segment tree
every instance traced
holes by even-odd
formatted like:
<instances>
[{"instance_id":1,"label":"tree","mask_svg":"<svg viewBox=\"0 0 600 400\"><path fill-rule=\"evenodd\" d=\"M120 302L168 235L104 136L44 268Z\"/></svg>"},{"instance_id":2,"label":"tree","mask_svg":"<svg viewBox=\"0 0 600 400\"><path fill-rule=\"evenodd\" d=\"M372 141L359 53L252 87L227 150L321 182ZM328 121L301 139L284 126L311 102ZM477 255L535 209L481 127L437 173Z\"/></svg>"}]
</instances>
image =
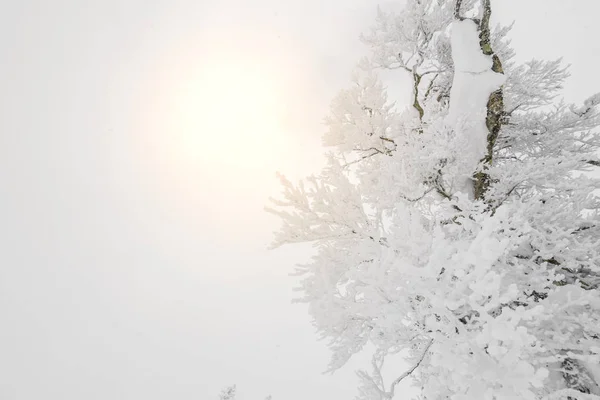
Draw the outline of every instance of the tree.
<instances>
[{"instance_id":1,"label":"tree","mask_svg":"<svg viewBox=\"0 0 600 400\"><path fill-rule=\"evenodd\" d=\"M372 358L372 372L360 371L359 400L392 399L399 381L411 376L425 399L600 399L600 203L593 193L600 183L588 173L599 166L600 95L591 96L580 105L568 104L558 97L568 73L559 60L516 63L507 36L511 27L490 28L491 0L408 0L405 9L397 14L380 10L374 28L362 38L373 49L370 58L360 61L351 86L333 100L323 143L331 149L323 172L294 185L281 175L283 194L268 210L282 218L282 229L275 235L274 247L289 243L312 242L317 252L309 263L297 266L304 301L321 336L328 340L333 355L328 369L337 370L370 342L376 349ZM410 76L411 105L403 108L388 99L385 85L377 75L382 68ZM403 354L412 367L386 384L381 371L386 357Z\"/></svg>"},{"instance_id":2,"label":"tree","mask_svg":"<svg viewBox=\"0 0 600 400\"><path fill-rule=\"evenodd\" d=\"M223 389L222 390L219 396L219 400L234 400L236 399L237 389L236 385L232 385L227 387ZM272 400L272 396L268 395L265 399L266 400Z\"/></svg>"},{"instance_id":3,"label":"tree","mask_svg":"<svg viewBox=\"0 0 600 400\"><path fill-rule=\"evenodd\" d=\"M219 400L235 400L236 396L237 389L235 385L234 385L226 387L222 390L219 396Z\"/></svg>"}]
</instances>

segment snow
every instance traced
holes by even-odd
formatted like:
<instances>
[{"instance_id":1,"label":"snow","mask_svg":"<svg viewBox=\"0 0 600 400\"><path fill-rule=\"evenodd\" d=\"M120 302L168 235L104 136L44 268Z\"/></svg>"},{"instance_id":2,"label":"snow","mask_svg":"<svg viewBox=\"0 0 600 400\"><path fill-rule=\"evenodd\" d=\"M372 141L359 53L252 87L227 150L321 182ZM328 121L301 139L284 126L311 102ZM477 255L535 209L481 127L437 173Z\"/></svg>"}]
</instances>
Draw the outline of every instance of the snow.
<instances>
[{"instance_id":1,"label":"snow","mask_svg":"<svg viewBox=\"0 0 600 400\"><path fill-rule=\"evenodd\" d=\"M455 133L455 148L460 149L461 161L458 173L460 177L457 186L458 190L470 194L472 190L471 178L479 163L485 155L487 146L486 108L489 96L505 82L505 75L492 71L492 58L482 52L479 42L479 34L477 26L472 20L454 21L451 30L452 58L454 63L455 73L450 95L451 101L447 118L447 124L452 127Z\"/></svg>"},{"instance_id":2,"label":"snow","mask_svg":"<svg viewBox=\"0 0 600 400\"><path fill-rule=\"evenodd\" d=\"M591 377L596 383L598 385L600 385L600 366L596 363L586 362L582 363L585 369L590 373ZM599 386L592 386L591 389L593 394L600 396L600 391L598 387Z\"/></svg>"},{"instance_id":3,"label":"snow","mask_svg":"<svg viewBox=\"0 0 600 400\"><path fill-rule=\"evenodd\" d=\"M600 104L600 93L597 93L587 99L584 103L585 106L590 108Z\"/></svg>"}]
</instances>

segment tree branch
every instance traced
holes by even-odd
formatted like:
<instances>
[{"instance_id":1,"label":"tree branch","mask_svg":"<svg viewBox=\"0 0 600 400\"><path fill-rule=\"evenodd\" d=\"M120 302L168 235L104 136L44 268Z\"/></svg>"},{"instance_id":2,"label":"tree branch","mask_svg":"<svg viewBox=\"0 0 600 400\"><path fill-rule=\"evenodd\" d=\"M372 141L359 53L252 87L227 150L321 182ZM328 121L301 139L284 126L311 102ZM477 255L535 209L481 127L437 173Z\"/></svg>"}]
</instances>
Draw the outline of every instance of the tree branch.
<instances>
[{"instance_id":1,"label":"tree branch","mask_svg":"<svg viewBox=\"0 0 600 400\"><path fill-rule=\"evenodd\" d=\"M414 366L396 379L391 383L389 394L390 398L393 398L396 386L404 379L412 374L420 365L426 356L430 347L433 343L433 339L431 339L422 354L420 358Z\"/></svg>"},{"instance_id":2,"label":"tree branch","mask_svg":"<svg viewBox=\"0 0 600 400\"><path fill-rule=\"evenodd\" d=\"M357 163L367 158L369 158L378 154L382 154L381 153L380 151L375 151L375 152L363 156L353 161L349 162L345 163L347 164L342 165L342 168L345 168L349 166Z\"/></svg>"},{"instance_id":3,"label":"tree branch","mask_svg":"<svg viewBox=\"0 0 600 400\"><path fill-rule=\"evenodd\" d=\"M431 80L426 91L424 95L424 99L427 99L430 94L431 91L435 82L439 75L439 73L437 73Z\"/></svg>"},{"instance_id":4,"label":"tree branch","mask_svg":"<svg viewBox=\"0 0 600 400\"><path fill-rule=\"evenodd\" d=\"M424 114L424 110L420 104L419 101L419 87L421 80L422 76L420 75L415 71L414 73L413 71L414 88L413 92L414 96L413 107L418 111L419 115L419 119L422 121Z\"/></svg>"},{"instance_id":5,"label":"tree branch","mask_svg":"<svg viewBox=\"0 0 600 400\"><path fill-rule=\"evenodd\" d=\"M417 202L421 200L428 194L435 189L433 187L429 189L424 193L420 196L415 198L410 198L406 196L402 195L400 195L401 198L410 202Z\"/></svg>"},{"instance_id":6,"label":"tree branch","mask_svg":"<svg viewBox=\"0 0 600 400\"><path fill-rule=\"evenodd\" d=\"M454 14L455 19L462 20L462 18L460 14L462 3L463 0L457 0L456 2Z\"/></svg>"},{"instance_id":7,"label":"tree branch","mask_svg":"<svg viewBox=\"0 0 600 400\"><path fill-rule=\"evenodd\" d=\"M542 399L545 400L561 400L568 396L579 400L600 400L600 396L592 394L585 394L573 389L561 389L561 390L554 392L547 396Z\"/></svg>"}]
</instances>

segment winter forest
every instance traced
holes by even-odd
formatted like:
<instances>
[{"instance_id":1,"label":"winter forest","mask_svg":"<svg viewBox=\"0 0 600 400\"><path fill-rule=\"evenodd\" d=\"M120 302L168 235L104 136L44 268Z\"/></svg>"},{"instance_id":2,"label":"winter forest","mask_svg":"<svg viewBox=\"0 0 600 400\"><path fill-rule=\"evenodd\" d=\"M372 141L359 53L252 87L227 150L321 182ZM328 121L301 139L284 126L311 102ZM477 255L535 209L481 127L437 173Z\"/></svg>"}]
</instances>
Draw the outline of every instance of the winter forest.
<instances>
[{"instance_id":1,"label":"winter forest","mask_svg":"<svg viewBox=\"0 0 600 400\"><path fill-rule=\"evenodd\" d=\"M302 278L298 301L307 303L314 325L331 350L330 372L339 369L364 348L372 349L372 364L357 372L361 380L357 400L386 400L407 398L396 390L400 383L409 379L423 400L600 399L600 202L597 196L600 136L600 88L589 87L590 95L574 105L561 100L561 89L570 72L559 60L535 60L518 65L510 42L511 26L490 26L493 4L490 0L410 0L399 14L380 10L371 30L361 38L372 49L369 57L360 61L348 87L332 100L323 141L329 161L321 173L296 183L280 176L283 192L267 209L282 220L272 246L312 243L316 254L309 263L298 265L295 273ZM378 75L382 72L411 76L411 107L397 107ZM404 358L406 370L386 369L386 360ZM235 397L234 387L222 393L223 400Z\"/></svg>"}]
</instances>

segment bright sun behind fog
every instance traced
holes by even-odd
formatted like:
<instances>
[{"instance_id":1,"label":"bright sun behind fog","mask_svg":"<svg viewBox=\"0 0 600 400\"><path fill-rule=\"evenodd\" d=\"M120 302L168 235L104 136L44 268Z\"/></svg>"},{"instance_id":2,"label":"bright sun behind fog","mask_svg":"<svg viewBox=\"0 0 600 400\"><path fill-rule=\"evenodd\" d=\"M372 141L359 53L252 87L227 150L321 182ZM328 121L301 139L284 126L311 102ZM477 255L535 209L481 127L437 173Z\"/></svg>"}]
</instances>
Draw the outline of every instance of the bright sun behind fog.
<instances>
[{"instance_id":1,"label":"bright sun behind fog","mask_svg":"<svg viewBox=\"0 0 600 400\"><path fill-rule=\"evenodd\" d=\"M222 222L235 218L254 218L263 207L269 196L276 196L281 189L275 172L295 173L301 165L298 135L290 121L296 115L301 82L284 53L250 46L243 48L232 46L191 45L185 43L164 54L160 62L155 65L140 99L140 113L138 119L140 125L139 148L142 153L149 179L161 186L159 194L166 204L178 204L172 209L188 218L192 215L199 215L206 220L211 218L221 221L217 225L230 226ZM232 210L243 210L241 217ZM203 214L209 210L210 218Z\"/></svg>"},{"instance_id":2,"label":"bright sun behind fog","mask_svg":"<svg viewBox=\"0 0 600 400\"><path fill-rule=\"evenodd\" d=\"M281 150L283 135L280 124L282 111L281 95L277 90L274 76L260 65L242 61L228 62L216 63L201 68L189 77L184 77L180 85L180 89L174 99L173 131L171 137L172 145L176 147L176 153L186 161L205 166L216 166L237 169L264 167L274 165Z\"/></svg>"}]
</instances>

